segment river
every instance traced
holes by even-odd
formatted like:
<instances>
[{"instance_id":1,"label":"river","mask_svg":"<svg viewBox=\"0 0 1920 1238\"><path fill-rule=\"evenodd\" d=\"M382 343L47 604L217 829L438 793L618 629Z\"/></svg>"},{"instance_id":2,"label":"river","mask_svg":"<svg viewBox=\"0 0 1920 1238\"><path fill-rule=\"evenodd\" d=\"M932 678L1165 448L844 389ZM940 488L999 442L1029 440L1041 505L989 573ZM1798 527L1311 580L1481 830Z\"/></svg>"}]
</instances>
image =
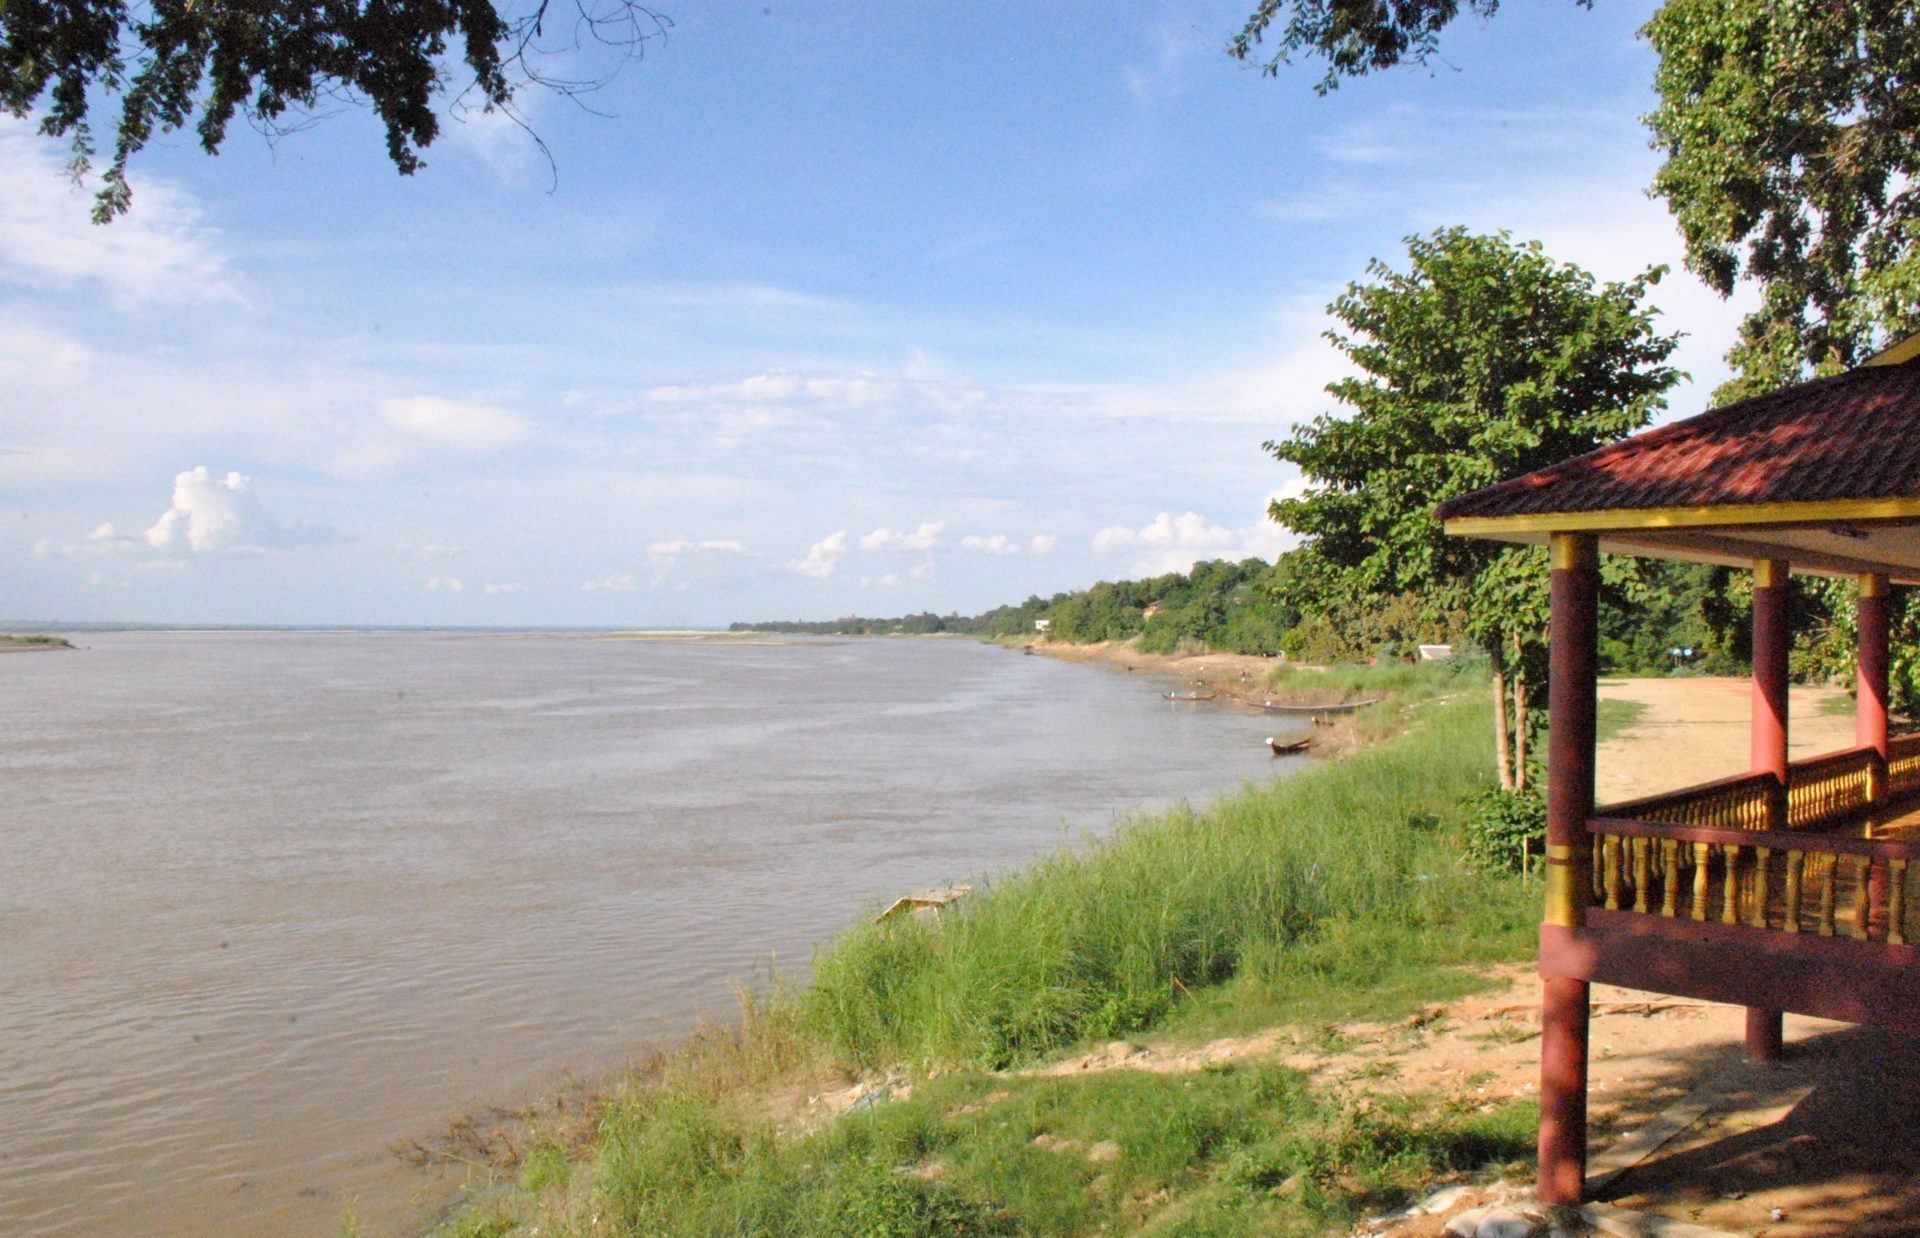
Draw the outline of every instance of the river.
<instances>
[{"instance_id":1,"label":"river","mask_svg":"<svg viewBox=\"0 0 1920 1238\"><path fill-rule=\"evenodd\" d=\"M1298 766L1261 746L1273 722L1216 705L1166 702L1161 682L955 640L647 640L428 633L240 633L82 634L80 651L0 655L0 786L0 1234L336 1235L349 1211L377 1234L420 1227L445 1203L445 1186L393 1156L397 1141L429 1137L462 1111L543 1095L573 1073L592 1078L730 1008L730 986L769 962L803 968L812 945L896 894L1006 868L1138 809L1211 794Z\"/></svg>"}]
</instances>

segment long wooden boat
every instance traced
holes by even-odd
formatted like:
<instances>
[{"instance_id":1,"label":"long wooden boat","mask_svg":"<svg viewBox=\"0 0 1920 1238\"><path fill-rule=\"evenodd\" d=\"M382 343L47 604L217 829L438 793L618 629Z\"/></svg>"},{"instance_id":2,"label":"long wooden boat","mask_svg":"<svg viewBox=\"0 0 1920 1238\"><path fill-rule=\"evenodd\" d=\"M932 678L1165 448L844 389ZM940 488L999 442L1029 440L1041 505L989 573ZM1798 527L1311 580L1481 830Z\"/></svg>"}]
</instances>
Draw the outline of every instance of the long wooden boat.
<instances>
[{"instance_id":1,"label":"long wooden boat","mask_svg":"<svg viewBox=\"0 0 1920 1238\"><path fill-rule=\"evenodd\" d=\"M1265 711L1278 713L1316 715L1349 713L1378 703L1383 698L1371 698L1365 700L1316 705L1285 703L1266 701L1249 703Z\"/></svg>"},{"instance_id":2,"label":"long wooden boat","mask_svg":"<svg viewBox=\"0 0 1920 1238\"><path fill-rule=\"evenodd\" d=\"M1169 691L1164 694L1165 698L1171 701L1204 701L1217 699L1218 693L1201 693L1197 692L1179 693Z\"/></svg>"}]
</instances>

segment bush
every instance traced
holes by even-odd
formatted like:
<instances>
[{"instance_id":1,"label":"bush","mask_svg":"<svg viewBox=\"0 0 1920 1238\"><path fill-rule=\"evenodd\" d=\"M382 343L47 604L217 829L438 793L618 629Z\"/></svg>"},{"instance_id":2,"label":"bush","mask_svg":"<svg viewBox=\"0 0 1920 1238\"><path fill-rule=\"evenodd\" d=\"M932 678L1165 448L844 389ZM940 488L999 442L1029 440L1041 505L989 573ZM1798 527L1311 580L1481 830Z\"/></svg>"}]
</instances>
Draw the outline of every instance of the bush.
<instances>
[{"instance_id":1,"label":"bush","mask_svg":"<svg viewBox=\"0 0 1920 1238\"><path fill-rule=\"evenodd\" d=\"M1535 791L1513 792L1495 788L1469 798L1466 803L1467 817L1464 838L1464 848L1470 860L1482 869L1521 872L1530 863L1528 856L1543 856L1546 830L1546 804Z\"/></svg>"}]
</instances>

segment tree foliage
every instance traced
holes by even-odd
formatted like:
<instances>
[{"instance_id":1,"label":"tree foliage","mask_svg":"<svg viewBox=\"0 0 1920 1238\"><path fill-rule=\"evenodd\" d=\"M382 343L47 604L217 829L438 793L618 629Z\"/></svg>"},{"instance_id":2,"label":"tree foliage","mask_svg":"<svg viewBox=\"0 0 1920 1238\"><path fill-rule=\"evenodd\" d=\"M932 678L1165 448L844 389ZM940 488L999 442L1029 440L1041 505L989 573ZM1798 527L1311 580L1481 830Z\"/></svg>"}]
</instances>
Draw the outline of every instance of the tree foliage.
<instances>
[{"instance_id":1,"label":"tree foliage","mask_svg":"<svg viewBox=\"0 0 1920 1238\"><path fill-rule=\"evenodd\" d=\"M1668 0L1645 29L1660 58L1656 81L1660 104L1646 120L1667 158L1652 188L1669 203L1687 245L1687 265L1725 296L1742 277L1758 282L1762 303L1747 319L1731 357L1737 376L1722 397L1757 394L1820 372L1846 368L1864 359L1883 339L1920 329L1920 49L1920 8L1905 0Z\"/></svg>"},{"instance_id":2,"label":"tree foliage","mask_svg":"<svg viewBox=\"0 0 1920 1238\"><path fill-rule=\"evenodd\" d=\"M387 155L403 176L423 167L419 153L439 135L438 106L452 93L487 111L511 108L517 88L528 84L575 96L602 85L613 70L586 78L555 77L543 67L556 54L571 54L590 44L630 59L669 28L665 18L630 0L575 0L564 13L542 0L521 11L505 11L484 0L156 0L3 0L0 4L0 107L20 118L39 110L41 132L70 140L75 178L85 177L96 150L92 115L98 95L118 96L119 116L93 214L102 223L130 208L127 164L154 136L192 125L203 149L216 154L237 115L271 135L300 125L327 102L365 105L384 123ZM463 89L452 91L456 73L469 78Z\"/></svg>"},{"instance_id":3,"label":"tree foliage","mask_svg":"<svg viewBox=\"0 0 1920 1238\"><path fill-rule=\"evenodd\" d=\"M1431 511L1440 501L1593 449L1646 425L1680 375L1667 363L1679 337L1657 334L1646 296L1663 271L1656 266L1633 280L1601 284L1585 270L1550 259L1539 245L1452 228L1408 239L1409 268L1401 272L1378 260L1328 308L1341 327L1326 334L1360 372L1327 387L1345 411L1322 415L1265 448L1280 460L1298 467L1308 486L1301 496L1273 502L1271 516L1308 539L1302 552L1319 564L1296 575L1322 599L1340 604L1412 594L1437 611L1463 611L1468 631L1494 661L1503 780L1523 784L1532 686L1543 682L1546 565L1540 550L1446 537ZM1514 680L1511 727L1505 685L1510 670Z\"/></svg>"},{"instance_id":4,"label":"tree foliage","mask_svg":"<svg viewBox=\"0 0 1920 1238\"><path fill-rule=\"evenodd\" d=\"M1272 54L1261 67L1265 75L1274 76L1298 53L1324 59L1328 68L1315 90L1322 95L1336 88L1343 77L1358 77L1410 61L1424 66L1437 52L1440 33L1461 14L1461 0L1262 0L1230 44L1230 52L1240 60L1252 60L1269 35L1276 35ZM1484 19L1494 16L1501 0L1466 0L1466 10ZM1573 0L1582 7L1590 8L1593 0Z\"/></svg>"}]
</instances>

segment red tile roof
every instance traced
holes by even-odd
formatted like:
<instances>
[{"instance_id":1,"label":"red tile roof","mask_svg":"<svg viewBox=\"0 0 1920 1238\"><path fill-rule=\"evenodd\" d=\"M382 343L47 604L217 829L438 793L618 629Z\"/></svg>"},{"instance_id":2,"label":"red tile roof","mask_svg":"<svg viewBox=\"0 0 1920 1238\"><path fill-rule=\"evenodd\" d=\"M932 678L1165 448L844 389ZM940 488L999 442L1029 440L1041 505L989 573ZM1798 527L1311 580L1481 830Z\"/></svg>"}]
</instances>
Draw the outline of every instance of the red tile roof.
<instances>
[{"instance_id":1,"label":"red tile roof","mask_svg":"<svg viewBox=\"0 0 1920 1238\"><path fill-rule=\"evenodd\" d=\"M1662 508L1920 497L1920 364L1868 366L1749 399L1649 431L1579 457L1443 502L1434 513L1441 520Z\"/></svg>"}]
</instances>

